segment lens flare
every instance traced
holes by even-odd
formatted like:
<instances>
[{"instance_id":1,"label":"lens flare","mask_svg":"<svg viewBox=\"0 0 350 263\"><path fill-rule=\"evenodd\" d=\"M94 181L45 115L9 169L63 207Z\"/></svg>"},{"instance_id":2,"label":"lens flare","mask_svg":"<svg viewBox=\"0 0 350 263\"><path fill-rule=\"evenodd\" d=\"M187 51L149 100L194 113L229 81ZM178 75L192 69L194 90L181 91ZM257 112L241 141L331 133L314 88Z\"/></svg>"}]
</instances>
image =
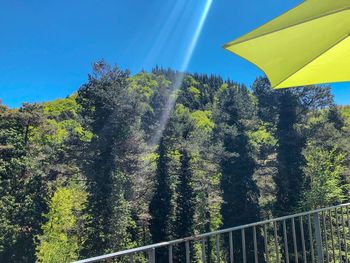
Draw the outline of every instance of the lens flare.
<instances>
[{"instance_id":1,"label":"lens flare","mask_svg":"<svg viewBox=\"0 0 350 263\"><path fill-rule=\"evenodd\" d=\"M183 71L187 70L187 68L191 59L192 55L194 51L200 35L201 33L208 14L213 1L214 0L207 0L204 6L203 11L198 22L198 24L196 28L187 50L183 63L182 68L181 66L181 71Z\"/></svg>"},{"instance_id":2,"label":"lens flare","mask_svg":"<svg viewBox=\"0 0 350 263\"><path fill-rule=\"evenodd\" d=\"M168 122L170 114L175 104L177 97L178 90L181 86L184 79L186 70L187 70L201 33L212 4L213 0L205 0L204 6L202 3L200 14L195 20L193 30L190 35L192 35L189 40L186 44L186 50L181 63L180 68L180 72L177 77L175 81L173 90L167 100L165 108L160 119L160 125L158 130L154 136L151 141L151 145L156 146L159 142L163 134L165 128ZM172 22L168 21L166 24L167 26L171 25L174 27L177 25L176 20L176 14L180 16L187 13L191 10L183 10L180 13L179 10L189 8L183 1L178 1L175 7L174 11L170 17ZM175 28L164 28L162 32L171 32ZM198 3L203 1L194 0ZM159 45L159 42L156 44ZM191 1L185 0L189 2Z\"/></svg>"}]
</instances>

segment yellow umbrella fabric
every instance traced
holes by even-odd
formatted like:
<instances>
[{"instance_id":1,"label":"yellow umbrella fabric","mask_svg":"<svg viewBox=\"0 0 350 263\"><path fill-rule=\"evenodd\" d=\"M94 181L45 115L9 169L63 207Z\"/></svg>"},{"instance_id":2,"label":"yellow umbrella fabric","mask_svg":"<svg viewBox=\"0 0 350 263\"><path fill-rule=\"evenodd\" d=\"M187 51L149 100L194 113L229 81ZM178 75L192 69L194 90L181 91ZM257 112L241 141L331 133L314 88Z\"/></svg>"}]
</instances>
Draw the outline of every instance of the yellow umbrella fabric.
<instances>
[{"instance_id":1,"label":"yellow umbrella fabric","mask_svg":"<svg viewBox=\"0 0 350 263\"><path fill-rule=\"evenodd\" d=\"M279 17L249 33L225 45L224 48L253 63L266 73L273 88L282 88L300 86L322 83L341 82L350 81L350 0L308 0Z\"/></svg>"}]
</instances>

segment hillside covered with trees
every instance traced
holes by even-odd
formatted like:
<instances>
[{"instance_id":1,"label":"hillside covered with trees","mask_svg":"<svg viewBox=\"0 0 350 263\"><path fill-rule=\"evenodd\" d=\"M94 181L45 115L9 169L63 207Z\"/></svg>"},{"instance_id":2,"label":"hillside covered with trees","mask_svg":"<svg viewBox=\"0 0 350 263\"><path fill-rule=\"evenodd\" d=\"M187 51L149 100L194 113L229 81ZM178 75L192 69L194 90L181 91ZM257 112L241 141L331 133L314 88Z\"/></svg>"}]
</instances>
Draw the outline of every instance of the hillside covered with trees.
<instances>
[{"instance_id":1,"label":"hillside covered with trees","mask_svg":"<svg viewBox=\"0 0 350 263\"><path fill-rule=\"evenodd\" d=\"M133 76L127 71L100 62L95 64L87 82L74 94L66 98L39 104L24 104L20 109L12 109L0 104L0 262L70 262L74 260L229 227L349 201L350 123L349 107L336 107L329 87L317 86L278 90L272 90L267 79L260 77L249 87L213 75L188 74L156 68L151 72L141 72ZM161 249L156 253L161 262L166 261L168 255ZM176 262L184 262L184 251L178 251ZM191 255L195 255L196 248L192 247Z\"/></svg>"}]
</instances>

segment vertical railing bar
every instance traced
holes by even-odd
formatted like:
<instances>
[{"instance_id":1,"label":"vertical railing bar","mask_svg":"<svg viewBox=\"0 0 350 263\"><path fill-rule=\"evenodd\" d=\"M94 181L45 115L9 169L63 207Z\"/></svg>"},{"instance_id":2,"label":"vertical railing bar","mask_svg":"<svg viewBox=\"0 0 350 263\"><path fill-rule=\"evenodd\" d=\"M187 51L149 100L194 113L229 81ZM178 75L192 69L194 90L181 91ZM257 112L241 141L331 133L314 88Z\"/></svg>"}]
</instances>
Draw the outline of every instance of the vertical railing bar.
<instances>
[{"instance_id":1,"label":"vertical railing bar","mask_svg":"<svg viewBox=\"0 0 350 263\"><path fill-rule=\"evenodd\" d=\"M347 213L348 227L349 229L350 225L350 219L349 212L349 208L347 205L346 209ZM349 239L350 237L350 231L348 233L349 235Z\"/></svg>"},{"instance_id":2,"label":"vertical railing bar","mask_svg":"<svg viewBox=\"0 0 350 263\"><path fill-rule=\"evenodd\" d=\"M185 242L186 254L186 263L190 263L190 246L189 241L187 241Z\"/></svg>"},{"instance_id":3,"label":"vertical railing bar","mask_svg":"<svg viewBox=\"0 0 350 263\"><path fill-rule=\"evenodd\" d=\"M341 244L341 240L340 235L339 224L338 215L337 208L335 208L336 225L337 233L338 246L339 252L339 259L340 261L342 257Z\"/></svg>"},{"instance_id":4,"label":"vertical railing bar","mask_svg":"<svg viewBox=\"0 0 350 263\"><path fill-rule=\"evenodd\" d=\"M287 221L283 220L283 231L284 241L284 245L285 253L286 263L289 263L289 255L288 244L287 235L286 226L286 222Z\"/></svg>"},{"instance_id":5,"label":"vertical railing bar","mask_svg":"<svg viewBox=\"0 0 350 263\"><path fill-rule=\"evenodd\" d=\"M245 229L243 228L241 229L241 233L242 245L243 263L247 263L246 247L245 240Z\"/></svg>"},{"instance_id":6,"label":"vertical railing bar","mask_svg":"<svg viewBox=\"0 0 350 263\"><path fill-rule=\"evenodd\" d=\"M348 222L348 226L349 236L349 240L350 238L350 217L349 212L349 208L347 205L346 210L346 211Z\"/></svg>"},{"instance_id":7,"label":"vertical railing bar","mask_svg":"<svg viewBox=\"0 0 350 263\"><path fill-rule=\"evenodd\" d=\"M313 263L315 262L314 251L313 239L312 230L311 217L309 213L308 218L308 222L309 236L310 244L311 258L311 262Z\"/></svg>"},{"instance_id":8,"label":"vertical railing bar","mask_svg":"<svg viewBox=\"0 0 350 263\"><path fill-rule=\"evenodd\" d=\"M298 253L296 239L295 223L294 217L291 218L292 224L292 231L293 245L294 251L295 263L298 263Z\"/></svg>"},{"instance_id":9,"label":"vertical railing bar","mask_svg":"<svg viewBox=\"0 0 350 263\"><path fill-rule=\"evenodd\" d=\"M168 255L169 263L173 263L173 246L171 245L169 245L168 250Z\"/></svg>"},{"instance_id":10,"label":"vertical railing bar","mask_svg":"<svg viewBox=\"0 0 350 263\"><path fill-rule=\"evenodd\" d=\"M345 226L344 215L344 211L342 206L341 208L341 218L342 222L343 234L344 242L345 258L345 262L348 263L347 254L347 244Z\"/></svg>"},{"instance_id":11,"label":"vertical railing bar","mask_svg":"<svg viewBox=\"0 0 350 263\"><path fill-rule=\"evenodd\" d=\"M230 232L229 233L229 241L230 257L230 263L234 263L234 257L233 242L233 235L232 231Z\"/></svg>"},{"instance_id":12,"label":"vertical railing bar","mask_svg":"<svg viewBox=\"0 0 350 263\"><path fill-rule=\"evenodd\" d=\"M304 234L303 219L301 215L299 218L300 229L301 237L302 245L303 255L303 259L304 263L307 263L306 249L305 244L305 238Z\"/></svg>"},{"instance_id":13,"label":"vertical railing bar","mask_svg":"<svg viewBox=\"0 0 350 263\"><path fill-rule=\"evenodd\" d=\"M266 263L269 263L269 253L268 249L267 230L267 224L264 224L264 239L265 255L265 259Z\"/></svg>"},{"instance_id":14,"label":"vertical railing bar","mask_svg":"<svg viewBox=\"0 0 350 263\"><path fill-rule=\"evenodd\" d=\"M253 226L253 237L254 251L254 255L255 263L258 263L258 256L257 245L256 230L256 226Z\"/></svg>"},{"instance_id":15,"label":"vertical railing bar","mask_svg":"<svg viewBox=\"0 0 350 263\"><path fill-rule=\"evenodd\" d=\"M216 249L217 263L220 263L220 248L219 244L220 240L220 235L218 235L220 234L216 235Z\"/></svg>"},{"instance_id":16,"label":"vertical railing bar","mask_svg":"<svg viewBox=\"0 0 350 263\"><path fill-rule=\"evenodd\" d=\"M346 210L347 214L348 228L349 240L350 238L350 221L349 212L349 208L347 205Z\"/></svg>"},{"instance_id":17,"label":"vertical railing bar","mask_svg":"<svg viewBox=\"0 0 350 263\"><path fill-rule=\"evenodd\" d=\"M277 223L275 222L273 222L274 230L274 240L275 250L277 263L280 263L279 252L278 236L277 233Z\"/></svg>"},{"instance_id":18,"label":"vertical railing bar","mask_svg":"<svg viewBox=\"0 0 350 263\"><path fill-rule=\"evenodd\" d=\"M315 233L316 244L317 252L317 262L319 263L323 262L323 255L322 238L320 224L319 220L319 216L318 212L317 212L313 214L314 223Z\"/></svg>"},{"instance_id":19,"label":"vertical railing bar","mask_svg":"<svg viewBox=\"0 0 350 263\"><path fill-rule=\"evenodd\" d=\"M205 239L203 239L205 238L201 239L201 255L202 263L206 263L206 259L205 246Z\"/></svg>"},{"instance_id":20,"label":"vertical railing bar","mask_svg":"<svg viewBox=\"0 0 350 263\"><path fill-rule=\"evenodd\" d=\"M155 263L155 248L151 248L150 250L149 248L149 263Z\"/></svg>"},{"instance_id":21,"label":"vertical railing bar","mask_svg":"<svg viewBox=\"0 0 350 263\"><path fill-rule=\"evenodd\" d=\"M332 216L332 212L333 211L329 210L328 211L330 222L330 230L331 236L332 250L332 254L333 262L336 262L335 257L335 249L334 242L333 227Z\"/></svg>"},{"instance_id":22,"label":"vertical railing bar","mask_svg":"<svg viewBox=\"0 0 350 263\"><path fill-rule=\"evenodd\" d=\"M324 239L326 254L326 259L327 263L329 263L329 259L328 242L327 231L326 222L325 213L326 212L322 211L322 221L323 227Z\"/></svg>"}]
</instances>

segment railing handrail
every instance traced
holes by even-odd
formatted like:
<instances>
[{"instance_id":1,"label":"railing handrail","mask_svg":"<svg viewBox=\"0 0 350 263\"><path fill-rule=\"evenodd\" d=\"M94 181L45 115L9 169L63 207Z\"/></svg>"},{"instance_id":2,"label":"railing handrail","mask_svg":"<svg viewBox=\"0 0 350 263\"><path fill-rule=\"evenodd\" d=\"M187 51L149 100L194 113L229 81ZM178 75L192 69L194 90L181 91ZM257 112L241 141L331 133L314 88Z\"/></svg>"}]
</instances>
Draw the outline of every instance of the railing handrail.
<instances>
[{"instance_id":1,"label":"railing handrail","mask_svg":"<svg viewBox=\"0 0 350 263\"><path fill-rule=\"evenodd\" d=\"M179 239L158 243L121 251L94 257L76 261L73 263L85 263L96 262L122 256L135 254L148 251L151 249L161 248L162 247L174 245L188 241L193 241L202 239L208 237L214 236L244 229L281 221L287 220L293 218L305 216L330 210L345 207L350 205L350 203L346 203L344 204L338 205L309 211L281 217L266 220L248 224L238 226L206 233Z\"/></svg>"}]
</instances>

